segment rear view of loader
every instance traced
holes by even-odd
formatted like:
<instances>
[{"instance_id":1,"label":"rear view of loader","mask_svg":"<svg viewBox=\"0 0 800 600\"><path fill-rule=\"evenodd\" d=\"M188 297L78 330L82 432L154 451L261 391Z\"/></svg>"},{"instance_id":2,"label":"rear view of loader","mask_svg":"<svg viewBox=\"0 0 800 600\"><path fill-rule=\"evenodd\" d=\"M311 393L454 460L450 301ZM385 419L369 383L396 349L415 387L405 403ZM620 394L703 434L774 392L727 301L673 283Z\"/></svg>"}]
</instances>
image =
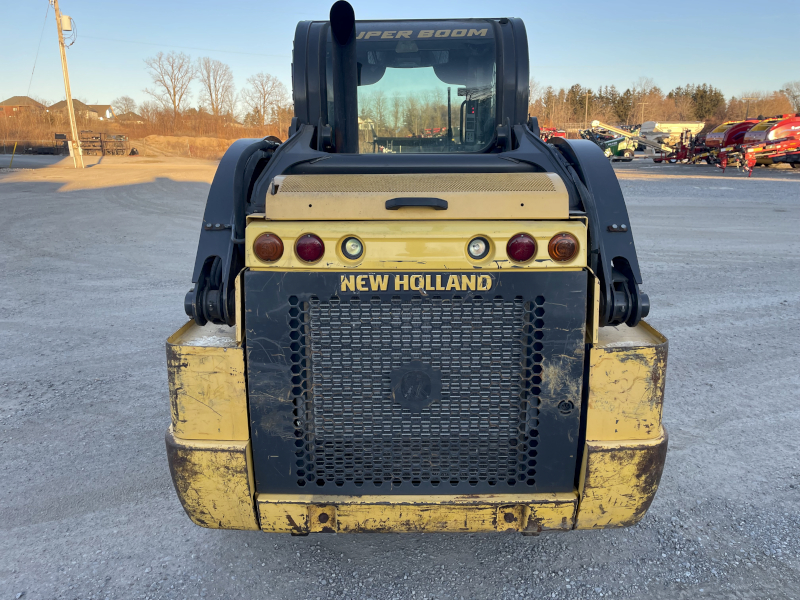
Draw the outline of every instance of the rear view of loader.
<instances>
[{"instance_id":1,"label":"rear view of loader","mask_svg":"<svg viewBox=\"0 0 800 600\"><path fill-rule=\"evenodd\" d=\"M212 184L201 229L191 291L184 305L191 320L167 340L172 419L166 445L175 488L190 519L206 527L293 533L393 531L519 531L525 533L632 525L643 517L657 489L667 449L667 434L661 423L668 341L642 320L649 312L624 199L608 160L594 143L556 138L544 144L536 120L528 118L528 48L524 25L519 19L470 19L431 21L356 21L347 2L336 2L329 21L305 21L296 27L292 70L295 114L287 140L239 140L224 155ZM371 122L358 106L418 91L439 99L439 108L430 121L417 123L411 109L391 130Z\"/></svg>"}]
</instances>

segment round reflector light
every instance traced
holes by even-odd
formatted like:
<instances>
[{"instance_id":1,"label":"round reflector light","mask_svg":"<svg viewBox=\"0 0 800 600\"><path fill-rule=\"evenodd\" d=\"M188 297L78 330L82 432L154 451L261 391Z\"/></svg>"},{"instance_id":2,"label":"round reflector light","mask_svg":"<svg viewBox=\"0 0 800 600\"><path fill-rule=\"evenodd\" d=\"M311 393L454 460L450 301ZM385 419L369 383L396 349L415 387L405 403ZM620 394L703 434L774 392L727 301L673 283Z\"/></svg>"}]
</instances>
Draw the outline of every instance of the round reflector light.
<instances>
[{"instance_id":1,"label":"round reflector light","mask_svg":"<svg viewBox=\"0 0 800 600\"><path fill-rule=\"evenodd\" d=\"M560 233L553 236L548 245L548 251L550 256L554 261L563 262L569 261L573 259L577 253L578 249L578 244L577 240L572 234L566 233Z\"/></svg>"},{"instance_id":2,"label":"round reflector light","mask_svg":"<svg viewBox=\"0 0 800 600\"><path fill-rule=\"evenodd\" d=\"M261 260L268 262L273 262L281 258L284 250L284 246L281 238L276 235L269 233L258 235L254 243L253 250L256 256Z\"/></svg>"},{"instance_id":3,"label":"round reflector light","mask_svg":"<svg viewBox=\"0 0 800 600\"><path fill-rule=\"evenodd\" d=\"M354 260L360 258L364 251L364 247L361 241L354 237L349 237L344 240L342 244L342 252L347 259Z\"/></svg>"},{"instance_id":4,"label":"round reflector light","mask_svg":"<svg viewBox=\"0 0 800 600\"><path fill-rule=\"evenodd\" d=\"M507 253L510 259L517 262L526 262L533 258L536 252L536 243L533 237L528 234L521 233L512 237L507 244Z\"/></svg>"},{"instance_id":5,"label":"round reflector light","mask_svg":"<svg viewBox=\"0 0 800 600\"><path fill-rule=\"evenodd\" d=\"M295 247L295 251L297 255L302 261L310 263L316 262L323 256L325 248L322 240L317 236L313 234L305 234L297 240Z\"/></svg>"},{"instance_id":6,"label":"round reflector light","mask_svg":"<svg viewBox=\"0 0 800 600\"><path fill-rule=\"evenodd\" d=\"M486 239L482 237L476 237L469 242L468 249L469 256L474 259L481 259L487 256L490 249L490 245Z\"/></svg>"}]
</instances>

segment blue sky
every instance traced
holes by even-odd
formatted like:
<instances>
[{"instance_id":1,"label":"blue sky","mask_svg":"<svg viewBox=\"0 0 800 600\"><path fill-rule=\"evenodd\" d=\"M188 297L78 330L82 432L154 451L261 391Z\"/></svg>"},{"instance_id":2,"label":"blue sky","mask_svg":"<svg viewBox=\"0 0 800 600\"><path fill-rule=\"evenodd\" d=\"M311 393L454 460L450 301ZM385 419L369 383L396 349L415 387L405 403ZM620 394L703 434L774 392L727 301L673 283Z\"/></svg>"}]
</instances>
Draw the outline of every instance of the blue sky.
<instances>
[{"instance_id":1,"label":"blue sky","mask_svg":"<svg viewBox=\"0 0 800 600\"><path fill-rule=\"evenodd\" d=\"M624 89L641 76L651 77L664 90L688 83L711 83L730 96L752 91L777 89L788 80L800 79L796 45L800 35L800 0L774 0L768 3L672 0L668 2L571 0L559 2L509 0L502 2L405 0L397 2L351 0L358 19L485 17L518 16L526 22L531 50L531 74L542 83L559 87L579 83L593 87L610 83ZM210 56L230 63L239 87L248 76L261 70L278 76L289 88L292 40L297 20L326 19L332 0L166 1L61 0L61 10L76 20L78 41L67 51L74 97L103 104L122 94L140 101L147 99L141 90L151 84L142 59L159 51L182 50L195 57ZM27 93L48 0L2 0L0 7L0 35L4 49L0 58L0 99ZM50 8L29 93L54 102L64 97L53 12ZM724 46L712 40L733 40Z\"/></svg>"}]
</instances>

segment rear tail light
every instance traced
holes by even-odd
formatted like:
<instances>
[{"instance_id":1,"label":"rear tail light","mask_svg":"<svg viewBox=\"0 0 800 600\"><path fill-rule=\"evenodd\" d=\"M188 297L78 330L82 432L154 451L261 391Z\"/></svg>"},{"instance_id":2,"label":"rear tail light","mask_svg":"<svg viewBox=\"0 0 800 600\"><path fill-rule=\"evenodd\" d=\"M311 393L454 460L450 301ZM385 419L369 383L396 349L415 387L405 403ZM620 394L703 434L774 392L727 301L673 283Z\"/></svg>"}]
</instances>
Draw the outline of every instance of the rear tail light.
<instances>
[{"instance_id":1,"label":"rear tail light","mask_svg":"<svg viewBox=\"0 0 800 600\"><path fill-rule=\"evenodd\" d=\"M276 235L270 233L266 233L258 236L255 241L253 246L253 250L256 256L261 260L268 262L273 262L279 259L283 255L284 247L282 240Z\"/></svg>"},{"instance_id":2,"label":"rear tail light","mask_svg":"<svg viewBox=\"0 0 800 600\"><path fill-rule=\"evenodd\" d=\"M560 233L553 236L548 245L548 251L550 256L554 261L565 262L572 260L578 252L578 243L576 238L572 235L568 233Z\"/></svg>"},{"instance_id":3,"label":"rear tail light","mask_svg":"<svg viewBox=\"0 0 800 600\"><path fill-rule=\"evenodd\" d=\"M525 233L521 233L512 237L507 244L507 254L512 261L519 262L526 262L532 259L536 252L536 243L533 237Z\"/></svg>"},{"instance_id":4,"label":"rear tail light","mask_svg":"<svg viewBox=\"0 0 800 600\"><path fill-rule=\"evenodd\" d=\"M313 234L305 234L297 240L295 247L295 251L297 255L302 261L310 263L316 262L324 256L325 247L323 241L317 236Z\"/></svg>"}]
</instances>

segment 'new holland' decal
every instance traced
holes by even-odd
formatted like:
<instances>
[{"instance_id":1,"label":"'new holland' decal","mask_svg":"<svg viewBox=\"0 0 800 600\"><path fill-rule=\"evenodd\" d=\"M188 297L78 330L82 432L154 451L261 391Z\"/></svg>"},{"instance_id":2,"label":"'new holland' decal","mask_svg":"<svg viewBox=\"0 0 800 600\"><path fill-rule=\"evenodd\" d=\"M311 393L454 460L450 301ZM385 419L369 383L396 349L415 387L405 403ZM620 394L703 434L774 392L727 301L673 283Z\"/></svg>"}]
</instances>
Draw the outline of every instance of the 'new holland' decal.
<instances>
[{"instance_id":1,"label":"'new holland' decal","mask_svg":"<svg viewBox=\"0 0 800 600\"><path fill-rule=\"evenodd\" d=\"M377 274L367 275L341 275L340 286L340 291L345 292L427 291L487 291L492 289L494 279L489 275L441 275L405 274L401 275Z\"/></svg>"}]
</instances>

